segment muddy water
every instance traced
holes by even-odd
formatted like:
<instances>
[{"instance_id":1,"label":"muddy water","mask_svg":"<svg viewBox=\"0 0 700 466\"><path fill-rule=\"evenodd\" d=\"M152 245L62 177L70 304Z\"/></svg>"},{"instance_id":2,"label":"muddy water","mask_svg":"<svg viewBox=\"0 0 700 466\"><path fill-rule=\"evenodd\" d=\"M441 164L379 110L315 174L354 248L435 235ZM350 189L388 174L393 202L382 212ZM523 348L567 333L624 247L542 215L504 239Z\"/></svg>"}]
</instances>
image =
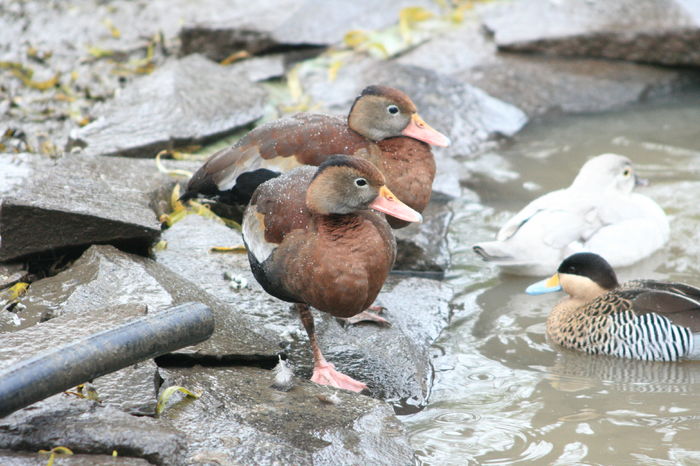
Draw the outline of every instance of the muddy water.
<instances>
[{"instance_id":1,"label":"muddy water","mask_svg":"<svg viewBox=\"0 0 700 466\"><path fill-rule=\"evenodd\" d=\"M582 355L553 348L546 342L544 323L549 310L561 295L528 296L522 291L533 279L501 275L471 252L470 244L493 236L501 224L528 201L548 191L568 185L588 156L611 151L629 156L651 184L639 190L658 201L671 217L671 241L664 249L634 267L617 270L622 280L645 276L700 284L700 95L692 95L675 102L657 102L615 113L559 118L531 125L506 147L468 163L475 176L468 186L477 194L460 199L450 238L454 263L450 279L458 291L454 320L435 346L435 382L429 406L420 413L404 417L421 464L491 464L523 462L538 464L700 464L700 362L654 363Z\"/></svg>"}]
</instances>

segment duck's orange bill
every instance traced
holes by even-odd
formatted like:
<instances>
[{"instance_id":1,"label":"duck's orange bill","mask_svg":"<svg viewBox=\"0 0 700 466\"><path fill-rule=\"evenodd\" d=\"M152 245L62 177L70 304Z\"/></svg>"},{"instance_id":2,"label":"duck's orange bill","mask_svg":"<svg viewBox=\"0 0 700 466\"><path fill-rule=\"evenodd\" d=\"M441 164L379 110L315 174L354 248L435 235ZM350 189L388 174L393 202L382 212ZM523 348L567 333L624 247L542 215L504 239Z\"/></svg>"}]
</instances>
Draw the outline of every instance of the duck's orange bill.
<instances>
[{"instance_id":1,"label":"duck's orange bill","mask_svg":"<svg viewBox=\"0 0 700 466\"><path fill-rule=\"evenodd\" d=\"M382 186L376 199L371 203L369 207L401 220L412 222L421 222L422 218L421 214L406 205L397 198L386 186Z\"/></svg>"},{"instance_id":2,"label":"duck's orange bill","mask_svg":"<svg viewBox=\"0 0 700 466\"><path fill-rule=\"evenodd\" d=\"M401 133L405 136L411 137L429 144L442 147L447 147L450 143L450 139L441 133L437 131L424 122L422 118L416 113L414 113L409 123Z\"/></svg>"}]
</instances>

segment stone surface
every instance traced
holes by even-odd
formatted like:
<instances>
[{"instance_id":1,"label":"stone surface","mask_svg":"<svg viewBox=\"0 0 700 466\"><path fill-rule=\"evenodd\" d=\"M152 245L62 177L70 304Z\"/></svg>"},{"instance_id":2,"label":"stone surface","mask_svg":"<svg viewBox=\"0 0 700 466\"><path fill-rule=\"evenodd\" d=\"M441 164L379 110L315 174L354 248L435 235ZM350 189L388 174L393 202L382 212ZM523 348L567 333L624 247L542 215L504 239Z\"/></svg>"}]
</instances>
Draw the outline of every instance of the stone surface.
<instances>
[{"instance_id":1,"label":"stone surface","mask_svg":"<svg viewBox=\"0 0 700 466\"><path fill-rule=\"evenodd\" d=\"M137 458L107 455L95 455L75 454L71 455L59 454L54 461L54 465L61 466L147 466L150 464L147 460ZM50 456L49 454L35 453L23 453L6 450L0 450L0 463L4 466L45 466Z\"/></svg>"},{"instance_id":2,"label":"stone surface","mask_svg":"<svg viewBox=\"0 0 700 466\"><path fill-rule=\"evenodd\" d=\"M205 141L230 132L239 127L251 123L262 116L266 91L248 80L245 74L235 68L228 68L214 63L199 55L192 55L181 59L171 61L153 73L132 82L117 98L107 103L97 112L100 116L97 120L84 127L71 132L69 147L83 147L85 152L94 155L113 155L151 157L161 150Z\"/></svg>"},{"instance_id":3,"label":"stone surface","mask_svg":"<svg viewBox=\"0 0 700 466\"><path fill-rule=\"evenodd\" d=\"M110 455L116 450L119 457L143 458L151 464L166 465L183 464L186 450L186 442L177 430L151 418L133 416L109 406L102 406L95 402L63 394L59 394L0 419L0 451L6 449L22 452L36 452L42 449L49 449L55 446L67 446L75 453L97 455ZM142 464L138 462L117 464ZM63 464L61 459L54 464Z\"/></svg>"},{"instance_id":4,"label":"stone surface","mask_svg":"<svg viewBox=\"0 0 700 466\"><path fill-rule=\"evenodd\" d=\"M700 3L694 0L620 0L616 1L594 0L583 2L575 0L552 1L548 0L517 0L508 4L496 5L485 17L484 23L492 32L500 49L584 57L600 57L670 65L700 65L700 48L696 47L700 39Z\"/></svg>"},{"instance_id":5,"label":"stone surface","mask_svg":"<svg viewBox=\"0 0 700 466\"><path fill-rule=\"evenodd\" d=\"M341 370L369 385L371 395L400 404L420 405L425 403L432 374L430 363L430 345L447 323L452 289L446 284L428 279L391 277L377 301L389 309L383 314L393 325L390 329L367 324L345 327L336 319L326 314L314 311L317 333L323 353ZM242 312L266 329L289 343L285 351L299 370L299 375L308 379L311 375L311 355L306 334L290 305L266 294L252 276L246 254L225 254L208 252L212 246L230 246L243 243L239 233L213 221L191 215L171 226L163 235L168 244L167 249L156 252L156 260L197 284L224 302L237 303ZM242 279L247 283L246 287L237 290L231 278ZM409 295L419 295L420 299L405 299ZM427 337L423 333L427 328L431 329Z\"/></svg>"},{"instance_id":6,"label":"stone surface","mask_svg":"<svg viewBox=\"0 0 700 466\"><path fill-rule=\"evenodd\" d=\"M594 59L523 56L512 54L500 54L497 61L453 75L482 89L493 96L517 106L532 117L553 113L575 113L607 111L668 94L700 84L700 73L684 70L675 70L637 64Z\"/></svg>"},{"instance_id":7,"label":"stone surface","mask_svg":"<svg viewBox=\"0 0 700 466\"><path fill-rule=\"evenodd\" d=\"M0 349L0 370L53 349L77 342L89 336L120 325L146 314L146 306L138 304L127 304L99 309L95 308L85 309L19 330L5 326L0 323L0 340L4 341ZM156 367L151 359L96 379L92 383L102 404L113 406L130 413L142 415L153 415L155 411L156 397Z\"/></svg>"},{"instance_id":8,"label":"stone surface","mask_svg":"<svg viewBox=\"0 0 700 466\"><path fill-rule=\"evenodd\" d=\"M11 156L14 161L8 163L0 162L0 166L7 169L0 179L7 179L11 188L0 192L0 261L5 261L35 253L76 246L86 246L93 243L114 243L144 250L160 235L160 224L150 206L151 200L150 192L170 179L159 173L153 161L132 161L119 158L98 158L73 154L56 159L36 155L16 154Z\"/></svg>"},{"instance_id":9,"label":"stone surface","mask_svg":"<svg viewBox=\"0 0 700 466\"><path fill-rule=\"evenodd\" d=\"M303 464L326 465L349 464L413 464L413 454L403 428L389 406L367 397L344 391L320 386L307 381L297 379L293 388L285 393L269 387L273 379L272 372L260 369L240 367L215 370L211 369L161 370L165 387L172 384L186 387L190 390L203 393L198 400L186 400L172 405L161 415L161 420L186 433L188 447L187 464ZM337 404L325 403L319 398L326 399L337 396Z\"/></svg>"},{"instance_id":10,"label":"stone surface","mask_svg":"<svg viewBox=\"0 0 700 466\"><path fill-rule=\"evenodd\" d=\"M450 222L453 215L447 200L441 200L439 196L433 196L431 202L423 213L423 222L419 224L413 224L401 229L393 231L397 242L397 256L393 271L421 272L427 272L436 277L442 277L451 264L449 248L447 242L447 235Z\"/></svg>"},{"instance_id":11,"label":"stone surface","mask_svg":"<svg viewBox=\"0 0 700 466\"><path fill-rule=\"evenodd\" d=\"M255 54L278 48L303 45L326 46L340 42L346 33L352 30L376 30L398 23L400 10L406 7L421 6L435 10L435 4L426 0L378 0L374 2L347 2L340 0L307 0L303 1L289 0L248 3L240 8L229 8L224 10L218 19L207 21L187 21L180 34L181 54L201 53L215 60L223 59L232 53L242 50Z\"/></svg>"},{"instance_id":12,"label":"stone surface","mask_svg":"<svg viewBox=\"0 0 700 466\"><path fill-rule=\"evenodd\" d=\"M110 246L92 246L69 269L54 276L32 283L28 293L19 302L26 307L19 315L27 325L62 315L69 316L85 309L93 309L109 305L139 303L148 306L149 312L156 312L175 305L193 301L203 303L214 311L216 328L209 340L180 351L215 356L236 355L243 357L267 357L272 360L279 351L277 341L254 321L239 311L240 304L226 305L166 267L149 259L122 252Z\"/></svg>"}]
</instances>

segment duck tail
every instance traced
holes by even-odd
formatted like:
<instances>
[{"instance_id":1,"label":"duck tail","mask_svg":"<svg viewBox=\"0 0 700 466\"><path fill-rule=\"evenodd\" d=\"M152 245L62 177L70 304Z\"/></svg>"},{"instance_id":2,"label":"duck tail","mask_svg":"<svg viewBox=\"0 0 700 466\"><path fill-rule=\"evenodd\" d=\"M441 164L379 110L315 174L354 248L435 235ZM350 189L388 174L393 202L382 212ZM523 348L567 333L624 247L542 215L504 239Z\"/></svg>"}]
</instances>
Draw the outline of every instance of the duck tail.
<instances>
[{"instance_id":1,"label":"duck tail","mask_svg":"<svg viewBox=\"0 0 700 466\"><path fill-rule=\"evenodd\" d=\"M490 262L500 262L511 261L514 259L511 254L504 249L502 242L496 241L492 241L490 242L485 242L476 244L472 246L473 251L477 254L484 260Z\"/></svg>"}]
</instances>

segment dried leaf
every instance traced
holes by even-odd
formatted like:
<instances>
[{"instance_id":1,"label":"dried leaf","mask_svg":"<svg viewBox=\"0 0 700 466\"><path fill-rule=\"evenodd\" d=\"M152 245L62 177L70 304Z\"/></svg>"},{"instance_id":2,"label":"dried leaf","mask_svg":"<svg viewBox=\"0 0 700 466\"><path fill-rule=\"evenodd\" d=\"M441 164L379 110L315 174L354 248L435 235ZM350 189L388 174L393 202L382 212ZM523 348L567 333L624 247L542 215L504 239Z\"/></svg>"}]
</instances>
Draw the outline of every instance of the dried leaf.
<instances>
[{"instance_id":1,"label":"dried leaf","mask_svg":"<svg viewBox=\"0 0 700 466\"><path fill-rule=\"evenodd\" d=\"M422 7L406 7L401 10L399 14L399 28L401 36L406 43L411 43L411 29L418 23L434 17L433 13Z\"/></svg>"},{"instance_id":2,"label":"dried leaf","mask_svg":"<svg viewBox=\"0 0 700 466\"><path fill-rule=\"evenodd\" d=\"M49 450L39 450L39 454L50 454L49 459L46 466L52 466L54 462L56 454L74 455L72 451L66 447L61 446L57 446Z\"/></svg>"},{"instance_id":3,"label":"dried leaf","mask_svg":"<svg viewBox=\"0 0 700 466\"><path fill-rule=\"evenodd\" d=\"M90 46L87 51L91 55L96 58L101 58L113 56L116 52L113 50L103 49L96 46Z\"/></svg>"},{"instance_id":4,"label":"dried leaf","mask_svg":"<svg viewBox=\"0 0 700 466\"><path fill-rule=\"evenodd\" d=\"M252 55L248 51L244 50L240 50L231 54L220 62L221 65L229 65L233 63L242 59L248 58Z\"/></svg>"},{"instance_id":5,"label":"dried leaf","mask_svg":"<svg viewBox=\"0 0 700 466\"><path fill-rule=\"evenodd\" d=\"M110 32L113 38L119 39L121 37L121 33L119 29L114 25L110 19L107 18L103 20L102 24L106 26Z\"/></svg>"},{"instance_id":6,"label":"dried leaf","mask_svg":"<svg viewBox=\"0 0 700 466\"><path fill-rule=\"evenodd\" d=\"M166 150L162 150L156 155L155 159L157 168L160 172L170 176L181 177L192 177L192 172L186 170L178 169L171 169L173 170L168 169L162 164L161 159L161 155L169 153L170 152Z\"/></svg>"},{"instance_id":7,"label":"dried leaf","mask_svg":"<svg viewBox=\"0 0 700 466\"><path fill-rule=\"evenodd\" d=\"M222 253L245 253L248 251L244 245L238 245L236 246L232 246L228 247L224 246L211 247L209 252Z\"/></svg>"},{"instance_id":8,"label":"dried leaf","mask_svg":"<svg viewBox=\"0 0 700 466\"><path fill-rule=\"evenodd\" d=\"M328 71L328 80L331 82L335 81L336 78L340 69L343 65L343 61L339 60L333 60L329 66Z\"/></svg>"},{"instance_id":9,"label":"dried leaf","mask_svg":"<svg viewBox=\"0 0 700 466\"><path fill-rule=\"evenodd\" d=\"M343 42L348 46L352 48L357 48L368 41L369 35L365 31L359 30L351 30L344 35Z\"/></svg>"},{"instance_id":10,"label":"dried leaf","mask_svg":"<svg viewBox=\"0 0 700 466\"><path fill-rule=\"evenodd\" d=\"M29 287L29 283L24 282L20 282L10 287L4 292L7 296L9 301L14 301L18 299L23 295L24 295Z\"/></svg>"},{"instance_id":11,"label":"dried leaf","mask_svg":"<svg viewBox=\"0 0 700 466\"><path fill-rule=\"evenodd\" d=\"M171 397L178 391L184 393L188 397L192 398L197 399L201 397L202 393L196 394L185 388L180 386L170 386L164 390L159 397L156 408L156 415L160 414L164 411L167 404Z\"/></svg>"}]
</instances>

